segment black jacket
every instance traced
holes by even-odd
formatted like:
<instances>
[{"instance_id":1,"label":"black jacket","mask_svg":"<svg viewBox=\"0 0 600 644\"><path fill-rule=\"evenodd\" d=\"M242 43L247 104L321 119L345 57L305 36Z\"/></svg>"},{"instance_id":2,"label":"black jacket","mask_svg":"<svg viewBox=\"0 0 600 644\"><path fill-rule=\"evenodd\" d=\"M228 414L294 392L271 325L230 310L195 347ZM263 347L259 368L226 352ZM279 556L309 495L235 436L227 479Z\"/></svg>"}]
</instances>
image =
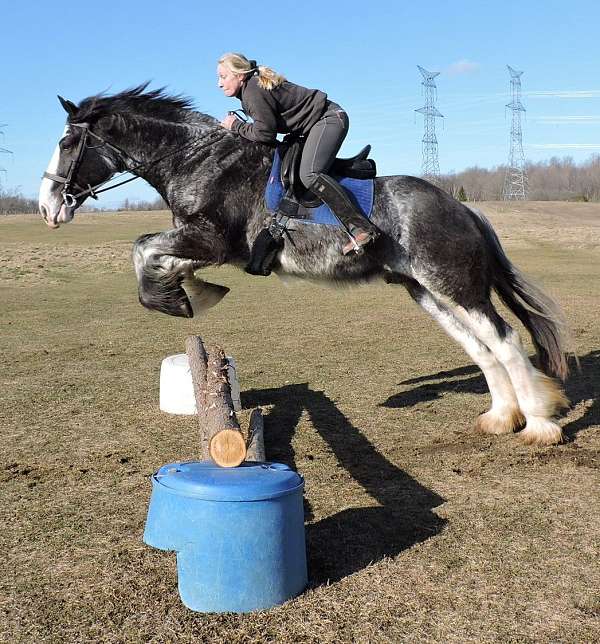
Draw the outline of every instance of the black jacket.
<instances>
[{"instance_id":1,"label":"black jacket","mask_svg":"<svg viewBox=\"0 0 600 644\"><path fill-rule=\"evenodd\" d=\"M306 88L287 81L271 90L266 90L260 87L256 76L251 76L242 86L237 96L241 101L244 111L253 119L253 123L243 123L240 119L234 122L231 129L245 138L254 141L267 143L272 142L276 139L277 133L292 133L305 135L324 113L327 102L327 95L319 90Z\"/></svg>"}]
</instances>

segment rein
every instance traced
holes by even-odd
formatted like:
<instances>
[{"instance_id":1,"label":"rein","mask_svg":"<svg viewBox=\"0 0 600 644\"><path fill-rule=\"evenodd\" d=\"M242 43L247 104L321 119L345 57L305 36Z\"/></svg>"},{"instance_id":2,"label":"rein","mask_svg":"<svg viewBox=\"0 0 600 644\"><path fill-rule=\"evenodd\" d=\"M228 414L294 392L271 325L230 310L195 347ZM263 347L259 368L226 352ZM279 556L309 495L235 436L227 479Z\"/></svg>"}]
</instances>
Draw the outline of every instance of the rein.
<instances>
[{"instance_id":1,"label":"rein","mask_svg":"<svg viewBox=\"0 0 600 644\"><path fill-rule=\"evenodd\" d=\"M97 189L114 179L115 175L93 186L89 183L87 188L83 188L73 180L73 176L77 170L84 156L87 138L91 135L101 142L101 145L95 147L105 146L114 151L126 167L126 170L116 174L121 176L127 172L134 173L139 169L152 167L167 158L196 145L196 140L148 162L139 162L122 150L104 139L90 129L89 124L70 123L70 127L79 127L83 132L78 144L74 160L70 164L66 177L44 172L43 177L64 185L62 192L63 202L68 207L75 207L79 198L90 196L96 200L98 194L108 191L140 178L138 175L102 189ZM223 132L217 131L218 136L209 136L209 140L197 147L202 149L210 145L222 137ZM74 195L70 191L72 186L79 191Z\"/></svg>"}]
</instances>

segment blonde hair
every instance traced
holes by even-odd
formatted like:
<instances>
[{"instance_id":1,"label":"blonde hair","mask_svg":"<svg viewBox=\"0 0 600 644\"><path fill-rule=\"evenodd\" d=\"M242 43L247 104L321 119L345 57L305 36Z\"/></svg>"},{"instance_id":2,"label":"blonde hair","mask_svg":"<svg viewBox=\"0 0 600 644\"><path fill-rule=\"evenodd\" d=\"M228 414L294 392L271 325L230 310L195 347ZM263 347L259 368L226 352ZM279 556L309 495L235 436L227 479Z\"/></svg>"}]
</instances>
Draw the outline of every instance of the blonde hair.
<instances>
[{"instance_id":1,"label":"blonde hair","mask_svg":"<svg viewBox=\"0 0 600 644\"><path fill-rule=\"evenodd\" d=\"M223 65L232 72L236 74L248 74L253 73L257 75L257 81L260 87L266 90L271 90L284 82L286 78L269 67L262 65L256 65L256 62L248 60L243 54L237 53L226 53L219 59L218 63Z\"/></svg>"}]
</instances>

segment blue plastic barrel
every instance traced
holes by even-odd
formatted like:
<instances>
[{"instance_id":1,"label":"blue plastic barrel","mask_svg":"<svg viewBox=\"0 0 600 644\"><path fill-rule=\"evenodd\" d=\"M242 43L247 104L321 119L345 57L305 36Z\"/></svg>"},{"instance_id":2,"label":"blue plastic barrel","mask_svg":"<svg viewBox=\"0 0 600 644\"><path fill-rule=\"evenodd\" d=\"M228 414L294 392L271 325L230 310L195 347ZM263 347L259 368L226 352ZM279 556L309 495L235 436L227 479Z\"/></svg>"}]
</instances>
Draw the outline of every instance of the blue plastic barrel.
<instances>
[{"instance_id":1,"label":"blue plastic barrel","mask_svg":"<svg viewBox=\"0 0 600 644\"><path fill-rule=\"evenodd\" d=\"M277 463L245 463L236 468L222 468L211 462L186 462L169 464L160 468L152 477L153 486L143 541L155 548L177 551L178 585L181 599L188 608L201 612L247 612L269 608L282 603L302 592L307 585L307 574L302 493L304 484L303 478L286 465Z\"/></svg>"}]
</instances>

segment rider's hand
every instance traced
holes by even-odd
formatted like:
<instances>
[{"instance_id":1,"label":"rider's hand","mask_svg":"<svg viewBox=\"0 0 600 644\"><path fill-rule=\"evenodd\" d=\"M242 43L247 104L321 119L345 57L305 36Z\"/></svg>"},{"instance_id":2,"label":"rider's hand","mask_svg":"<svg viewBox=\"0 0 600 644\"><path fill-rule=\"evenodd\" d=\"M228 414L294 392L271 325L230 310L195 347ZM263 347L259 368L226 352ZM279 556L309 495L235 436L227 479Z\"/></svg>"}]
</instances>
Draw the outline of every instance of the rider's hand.
<instances>
[{"instance_id":1,"label":"rider's hand","mask_svg":"<svg viewBox=\"0 0 600 644\"><path fill-rule=\"evenodd\" d=\"M225 128L231 131L232 125L236 120L238 118L233 114L229 114L221 121L221 125Z\"/></svg>"}]
</instances>

